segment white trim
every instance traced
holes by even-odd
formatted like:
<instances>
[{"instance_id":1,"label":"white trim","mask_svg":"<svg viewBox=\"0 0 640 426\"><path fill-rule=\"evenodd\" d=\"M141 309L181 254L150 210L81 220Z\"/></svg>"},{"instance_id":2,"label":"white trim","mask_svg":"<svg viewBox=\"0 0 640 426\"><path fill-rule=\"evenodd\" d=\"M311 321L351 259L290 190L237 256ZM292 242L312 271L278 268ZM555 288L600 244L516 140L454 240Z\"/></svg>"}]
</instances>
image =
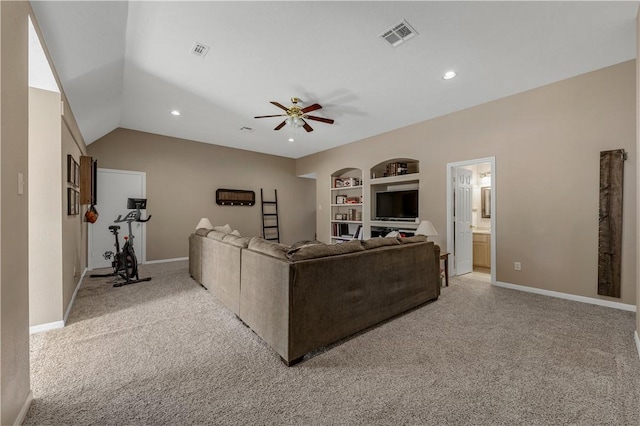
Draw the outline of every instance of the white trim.
<instances>
[{"instance_id":1,"label":"white trim","mask_svg":"<svg viewBox=\"0 0 640 426\"><path fill-rule=\"evenodd\" d=\"M451 268L452 264L455 265L455 253L453 253L454 242L453 225L453 188L452 184L453 170L458 167L484 163L490 163L491 177L491 263L491 282L496 283L496 249L497 245L496 242L497 226L496 215L497 217L496 203L497 195L496 160L495 156L483 158L447 163L446 169L447 181L446 207L447 211L447 251L451 253L453 259L449 258L449 271L455 270L455 267Z\"/></svg>"},{"instance_id":2,"label":"white trim","mask_svg":"<svg viewBox=\"0 0 640 426\"><path fill-rule=\"evenodd\" d=\"M634 305L620 303L611 301L576 295L554 291L519 285L502 282L493 282L495 286L516 290L538 294L558 298L574 301L591 304L612 308L627 311L636 312L636 306Z\"/></svg>"},{"instance_id":3,"label":"white trim","mask_svg":"<svg viewBox=\"0 0 640 426\"><path fill-rule=\"evenodd\" d=\"M190 258L186 257L183 257L179 258L165 259L149 261L144 262L144 264L151 264L166 263L180 261L188 260Z\"/></svg>"},{"instance_id":4,"label":"white trim","mask_svg":"<svg viewBox=\"0 0 640 426\"><path fill-rule=\"evenodd\" d=\"M636 330L634 334L635 336L635 342L636 344L639 357L640 357L640 337L637 330Z\"/></svg>"},{"instance_id":5,"label":"white trim","mask_svg":"<svg viewBox=\"0 0 640 426\"><path fill-rule=\"evenodd\" d=\"M77 284L69 304L66 310L65 314L63 318L63 323L66 324L69 315L79 289L88 270L88 268L85 268Z\"/></svg>"},{"instance_id":6,"label":"white trim","mask_svg":"<svg viewBox=\"0 0 640 426\"><path fill-rule=\"evenodd\" d=\"M24 403L14 423L14 426L20 426L24 421L29 408L33 399L33 394L31 390L30 390Z\"/></svg>"},{"instance_id":7,"label":"white trim","mask_svg":"<svg viewBox=\"0 0 640 426\"><path fill-rule=\"evenodd\" d=\"M65 323L64 321L60 320L61 321L57 321L38 325L29 327L29 334L33 334L45 331L62 328L64 327Z\"/></svg>"}]
</instances>

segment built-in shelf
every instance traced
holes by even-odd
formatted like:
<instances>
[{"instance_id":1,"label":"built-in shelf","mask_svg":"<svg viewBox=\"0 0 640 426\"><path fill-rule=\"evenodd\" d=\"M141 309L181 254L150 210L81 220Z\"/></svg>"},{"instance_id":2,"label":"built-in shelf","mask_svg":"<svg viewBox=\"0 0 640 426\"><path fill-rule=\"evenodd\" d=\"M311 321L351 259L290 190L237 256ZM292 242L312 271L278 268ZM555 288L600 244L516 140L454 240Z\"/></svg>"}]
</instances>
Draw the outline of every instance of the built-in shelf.
<instances>
[{"instance_id":1,"label":"built-in shelf","mask_svg":"<svg viewBox=\"0 0 640 426\"><path fill-rule=\"evenodd\" d=\"M331 223L339 223L356 224L360 224L364 223L362 221L348 220L331 220Z\"/></svg>"},{"instance_id":2,"label":"built-in shelf","mask_svg":"<svg viewBox=\"0 0 640 426\"><path fill-rule=\"evenodd\" d=\"M331 204L331 207L344 207L357 206L361 206L364 204L362 203L343 203L339 204Z\"/></svg>"},{"instance_id":3,"label":"built-in shelf","mask_svg":"<svg viewBox=\"0 0 640 426\"><path fill-rule=\"evenodd\" d=\"M331 191L339 191L357 189L362 189L363 187L362 185L358 185L359 186L336 187L330 187Z\"/></svg>"},{"instance_id":4,"label":"built-in shelf","mask_svg":"<svg viewBox=\"0 0 640 426\"><path fill-rule=\"evenodd\" d=\"M375 185L394 184L418 182L420 178L420 173L412 173L408 174L401 175L388 177L375 178L370 180L370 184L373 186Z\"/></svg>"}]
</instances>

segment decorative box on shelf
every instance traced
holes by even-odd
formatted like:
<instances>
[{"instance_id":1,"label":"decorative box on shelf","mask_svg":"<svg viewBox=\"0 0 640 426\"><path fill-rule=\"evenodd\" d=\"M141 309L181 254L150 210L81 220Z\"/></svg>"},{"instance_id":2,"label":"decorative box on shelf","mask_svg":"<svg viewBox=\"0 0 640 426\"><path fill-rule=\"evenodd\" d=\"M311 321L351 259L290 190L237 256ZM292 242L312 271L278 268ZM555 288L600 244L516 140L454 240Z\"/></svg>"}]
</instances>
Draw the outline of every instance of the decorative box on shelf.
<instances>
[{"instance_id":1,"label":"decorative box on shelf","mask_svg":"<svg viewBox=\"0 0 640 426\"><path fill-rule=\"evenodd\" d=\"M354 178L350 177L348 178L335 178L334 181L334 188L343 188L348 187L361 186L363 181L359 178Z\"/></svg>"}]
</instances>

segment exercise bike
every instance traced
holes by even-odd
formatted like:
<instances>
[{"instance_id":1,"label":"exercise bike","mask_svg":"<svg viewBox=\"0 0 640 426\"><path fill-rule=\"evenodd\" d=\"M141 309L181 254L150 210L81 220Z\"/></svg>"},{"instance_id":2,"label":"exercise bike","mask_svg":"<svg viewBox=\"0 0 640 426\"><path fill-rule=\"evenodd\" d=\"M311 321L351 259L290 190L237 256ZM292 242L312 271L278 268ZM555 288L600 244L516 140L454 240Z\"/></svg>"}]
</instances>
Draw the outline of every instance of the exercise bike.
<instances>
[{"instance_id":1,"label":"exercise bike","mask_svg":"<svg viewBox=\"0 0 640 426\"><path fill-rule=\"evenodd\" d=\"M136 209L129 212L124 218L120 214L114 223L127 222L128 228L128 235L123 236L125 241L121 251L118 233L120 226L114 225L108 227L109 231L114 235L116 252L108 251L103 254L104 258L112 261L113 272L108 274L93 274L89 277L105 277L116 276L125 281L117 281L112 285L115 287L120 287L128 284L132 284L145 281L150 281L152 277L140 278L138 274L138 265L133 243L134 236L132 232L132 222L139 222L143 223L150 221L151 215L144 219L141 216L141 209L146 209L146 199L128 198L127 205L127 209Z\"/></svg>"}]
</instances>

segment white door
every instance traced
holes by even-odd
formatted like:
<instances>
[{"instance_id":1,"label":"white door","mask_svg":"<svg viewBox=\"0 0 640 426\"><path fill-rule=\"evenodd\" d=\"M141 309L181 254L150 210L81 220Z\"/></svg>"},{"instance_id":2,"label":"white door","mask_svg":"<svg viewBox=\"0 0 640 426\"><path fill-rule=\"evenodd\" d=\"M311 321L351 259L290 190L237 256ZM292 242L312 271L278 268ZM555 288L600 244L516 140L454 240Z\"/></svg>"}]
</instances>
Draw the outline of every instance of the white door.
<instances>
[{"instance_id":1,"label":"white door","mask_svg":"<svg viewBox=\"0 0 640 426\"><path fill-rule=\"evenodd\" d=\"M472 228L472 187L471 183L472 175L472 171L464 168L456 168L454 203L455 203L454 223L455 229L454 254L456 275L460 275L472 272L472 255L473 251Z\"/></svg>"},{"instance_id":2,"label":"white door","mask_svg":"<svg viewBox=\"0 0 640 426\"><path fill-rule=\"evenodd\" d=\"M127 209L127 198L146 198L146 173L97 168L97 208L99 215L97 222L89 225L89 242L88 269L111 267L111 260L104 259L104 253L108 251L115 251L115 239L108 227L114 224L114 220L120 215L124 217L130 210ZM139 263L143 263L146 259L145 248L145 227L144 223L132 222L132 232L134 236L134 248ZM124 236L128 234L128 227L126 222L116 224L121 227L119 231L120 248L124 243ZM147 216L143 209L143 217Z\"/></svg>"}]
</instances>

